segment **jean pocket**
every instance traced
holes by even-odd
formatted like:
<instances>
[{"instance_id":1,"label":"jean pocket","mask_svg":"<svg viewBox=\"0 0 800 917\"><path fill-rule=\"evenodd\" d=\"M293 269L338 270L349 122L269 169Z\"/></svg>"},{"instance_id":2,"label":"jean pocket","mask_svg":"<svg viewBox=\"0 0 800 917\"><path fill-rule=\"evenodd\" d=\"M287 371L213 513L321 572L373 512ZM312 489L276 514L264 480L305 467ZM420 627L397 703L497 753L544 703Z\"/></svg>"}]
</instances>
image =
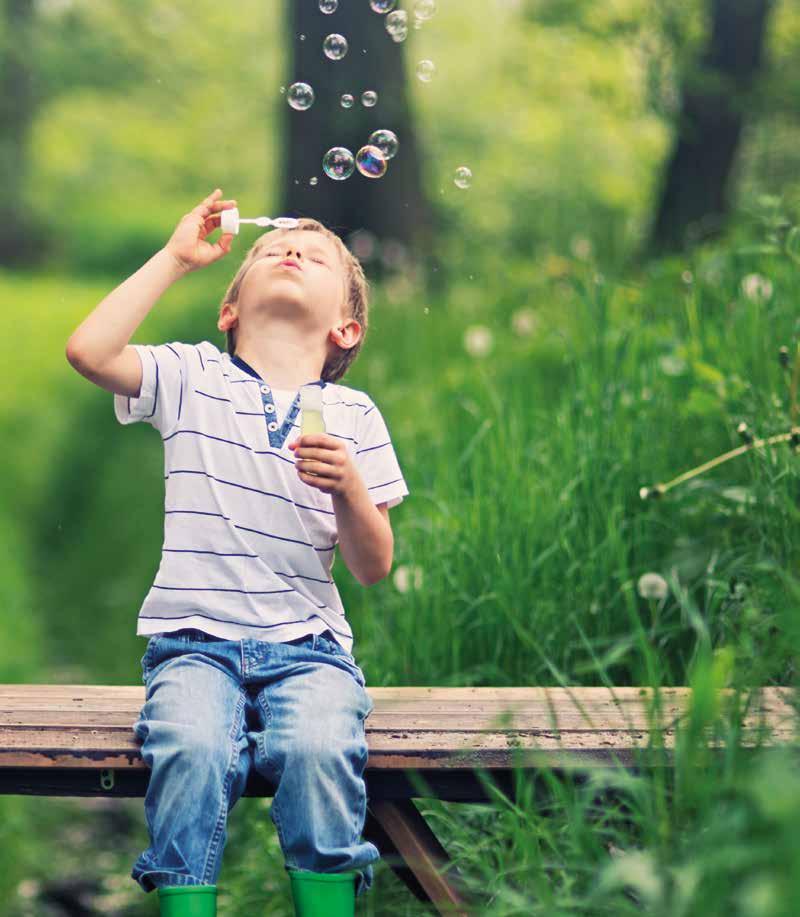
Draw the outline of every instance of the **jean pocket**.
<instances>
[{"instance_id":1,"label":"jean pocket","mask_svg":"<svg viewBox=\"0 0 800 917\"><path fill-rule=\"evenodd\" d=\"M337 658L341 660L351 672L360 686L365 688L365 676L352 655L343 648L335 639L319 634L316 639L316 650Z\"/></svg>"},{"instance_id":2,"label":"jean pocket","mask_svg":"<svg viewBox=\"0 0 800 917\"><path fill-rule=\"evenodd\" d=\"M326 632L317 635L316 644L317 651L325 652L331 655L341 656L354 663L352 655L345 650L335 639L325 636Z\"/></svg>"},{"instance_id":3,"label":"jean pocket","mask_svg":"<svg viewBox=\"0 0 800 917\"><path fill-rule=\"evenodd\" d=\"M152 664L153 655L158 642L163 635L161 634L155 634L150 637L144 654L141 659L140 663L142 671L142 680L146 685Z\"/></svg>"}]
</instances>

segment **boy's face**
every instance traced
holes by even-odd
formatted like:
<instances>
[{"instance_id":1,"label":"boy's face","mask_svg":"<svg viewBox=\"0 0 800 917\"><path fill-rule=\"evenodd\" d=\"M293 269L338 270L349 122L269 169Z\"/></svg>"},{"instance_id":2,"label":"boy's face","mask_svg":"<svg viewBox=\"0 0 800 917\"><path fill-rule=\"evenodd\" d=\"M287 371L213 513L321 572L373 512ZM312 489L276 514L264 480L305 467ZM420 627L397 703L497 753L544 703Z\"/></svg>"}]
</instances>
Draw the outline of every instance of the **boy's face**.
<instances>
[{"instance_id":1,"label":"boy's face","mask_svg":"<svg viewBox=\"0 0 800 917\"><path fill-rule=\"evenodd\" d=\"M333 240L318 231L295 229L269 233L257 242L249 257L250 261L241 282L237 304L224 304L218 323L219 330L225 331L266 311L273 318L283 316L289 319L302 320L307 327L331 327L341 322L347 298L346 270L339 251Z\"/></svg>"}]
</instances>

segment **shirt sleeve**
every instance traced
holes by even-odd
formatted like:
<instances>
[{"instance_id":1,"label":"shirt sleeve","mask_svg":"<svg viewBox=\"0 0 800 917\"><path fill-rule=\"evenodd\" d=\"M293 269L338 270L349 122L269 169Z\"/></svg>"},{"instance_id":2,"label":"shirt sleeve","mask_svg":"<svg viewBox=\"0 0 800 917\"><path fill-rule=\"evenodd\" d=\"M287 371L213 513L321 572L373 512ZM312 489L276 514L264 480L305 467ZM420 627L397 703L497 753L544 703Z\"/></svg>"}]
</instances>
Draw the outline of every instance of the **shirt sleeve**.
<instances>
[{"instance_id":1,"label":"shirt sleeve","mask_svg":"<svg viewBox=\"0 0 800 917\"><path fill-rule=\"evenodd\" d=\"M370 399L369 406L360 418L358 426L358 442L355 452L356 465L375 504L387 503L388 508L398 505L409 492L393 447L387 426L380 411Z\"/></svg>"},{"instance_id":2,"label":"shirt sleeve","mask_svg":"<svg viewBox=\"0 0 800 917\"><path fill-rule=\"evenodd\" d=\"M176 427L181 417L187 392L188 370L186 351L188 345L177 341L158 345L132 345L139 356L142 366L142 382L138 398L114 393L114 407L116 419L123 425L143 420L156 428L162 435L166 435Z\"/></svg>"}]
</instances>

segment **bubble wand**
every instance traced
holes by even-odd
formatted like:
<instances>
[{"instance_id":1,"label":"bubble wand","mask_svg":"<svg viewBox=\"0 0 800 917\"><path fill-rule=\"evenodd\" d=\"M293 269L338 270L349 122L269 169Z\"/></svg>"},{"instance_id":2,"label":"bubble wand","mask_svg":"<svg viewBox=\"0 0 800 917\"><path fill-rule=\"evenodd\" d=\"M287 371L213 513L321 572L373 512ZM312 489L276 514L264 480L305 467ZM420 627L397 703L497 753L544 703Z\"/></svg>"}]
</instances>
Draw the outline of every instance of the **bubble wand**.
<instances>
[{"instance_id":1,"label":"bubble wand","mask_svg":"<svg viewBox=\"0 0 800 917\"><path fill-rule=\"evenodd\" d=\"M239 234L239 226L244 223L254 224L261 227L273 227L281 229L291 229L298 228L300 222L294 218L285 217L271 218L264 216L256 218L240 218L238 208L229 208L222 211L221 216L221 229L223 233Z\"/></svg>"}]
</instances>

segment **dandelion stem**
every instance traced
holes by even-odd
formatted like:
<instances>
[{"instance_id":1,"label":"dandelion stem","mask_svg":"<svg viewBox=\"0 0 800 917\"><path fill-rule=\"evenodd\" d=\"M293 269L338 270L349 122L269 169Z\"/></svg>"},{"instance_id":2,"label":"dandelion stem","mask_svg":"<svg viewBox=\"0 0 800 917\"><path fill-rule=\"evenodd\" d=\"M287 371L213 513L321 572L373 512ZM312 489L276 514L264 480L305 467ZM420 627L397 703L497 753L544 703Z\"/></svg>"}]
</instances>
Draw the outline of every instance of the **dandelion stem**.
<instances>
[{"instance_id":1,"label":"dandelion stem","mask_svg":"<svg viewBox=\"0 0 800 917\"><path fill-rule=\"evenodd\" d=\"M659 486L659 490L664 493L678 484L704 472L752 449L785 441L790 441L795 434L791 431L787 433L781 433L765 439L758 439L738 447L684 473L667 483Z\"/></svg>"},{"instance_id":2,"label":"dandelion stem","mask_svg":"<svg viewBox=\"0 0 800 917\"><path fill-rule=\"evenodd\" d=\"M797 350L794 363L791 385L791 399L790 416L792 428L796 425L796 420L797 406L796 397L798 378L800 371L800 341L797 342Z\"/></svg>"}]
</instances>

